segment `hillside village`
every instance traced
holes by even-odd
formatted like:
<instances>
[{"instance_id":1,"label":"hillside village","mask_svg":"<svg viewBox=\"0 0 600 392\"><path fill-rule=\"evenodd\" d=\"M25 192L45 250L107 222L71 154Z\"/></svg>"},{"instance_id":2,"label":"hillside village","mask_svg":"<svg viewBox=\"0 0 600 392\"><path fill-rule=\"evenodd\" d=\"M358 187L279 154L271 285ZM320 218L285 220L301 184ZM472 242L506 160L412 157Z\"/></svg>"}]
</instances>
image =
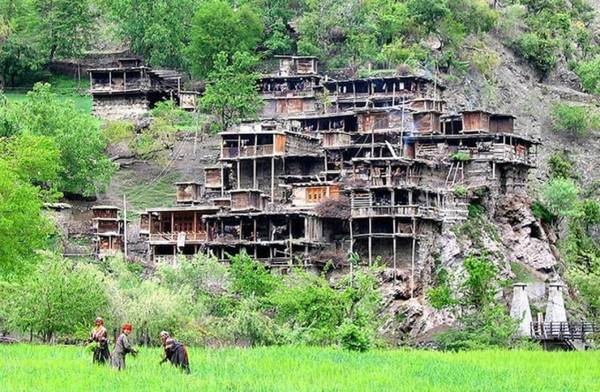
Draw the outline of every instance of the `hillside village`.
<instances>
[{"instance_id":1,"label":"hillside village","mask_svg":"<svg viewBox=\"0 0 600 392\"><path fill-rule=\"evenodd\" d=\"M176 264L179 257L192 257L200 252L228 263L230 255L245 252L269 268L285 272L297 267L318 271L328 267L346 272L351 263L384 265L397 299L408 300L423 296L432 281L430 262L440 254L439 240L467 220L471 209L483 208L500 209L501 200L527 197L529 171L536 166L539 141L514 125L519 122L510 114L492 113L478 108L456 112L448 109L443 95L450 93L435 77L408 75L336 80L318 72L318 58L297 56L278 56L279 70L262 76L257 83L264 105L257 121L247 121L218 135L220 150L217 163L203 167L204 178L175 183L175 206L150 208L140 214L139 239L145 244L140 257L148 262ZM153 99L175 99L182 108L191 109L198 93L181 91L179 79L169 84L144 67L122 63L116 68L89 70L95 115L108 119L140 115L151 108ZM93 207L97 258L113 257L124 251L126 231L119 207L98 205ZM528 297L516 285L512 312L517 320L524 312L528 315L521 326L522 335L546 337L546 331L534 329ZM567 322L563 301L549 299L546 323ZM545 234L530 232L529 242L539 241ZM415 336L428 331L434 324L417 331ZM560 277L550 274L551 282ZM541 264L540 272L549 266Z\"/></svg>"}]
</instances>

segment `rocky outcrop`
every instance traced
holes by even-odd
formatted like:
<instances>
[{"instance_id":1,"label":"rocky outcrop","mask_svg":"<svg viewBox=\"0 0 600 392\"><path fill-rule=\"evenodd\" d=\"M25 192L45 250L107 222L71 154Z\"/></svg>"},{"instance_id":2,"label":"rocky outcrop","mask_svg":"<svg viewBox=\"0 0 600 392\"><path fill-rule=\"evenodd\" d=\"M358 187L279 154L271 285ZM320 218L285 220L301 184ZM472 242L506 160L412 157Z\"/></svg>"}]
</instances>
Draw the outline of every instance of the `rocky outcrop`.
<instances>
[{"instance_id":1,"label":"rocky outcrop","mask_svg":"<svg viewBox=\"0 0 600 392\"><path fill-rule=\"evenodd\" d=\"M531 201L527 196L521 195L516 195L503 198L498 202L495 217L502 241L508 253L509 260L513 262L518 262L527 265L540 272L551 273L558 263L556 256L553 252L551 246L553 245L546 234L544 227L539 223L533 215L530 208Z\"/></svg>"}]
</instances>

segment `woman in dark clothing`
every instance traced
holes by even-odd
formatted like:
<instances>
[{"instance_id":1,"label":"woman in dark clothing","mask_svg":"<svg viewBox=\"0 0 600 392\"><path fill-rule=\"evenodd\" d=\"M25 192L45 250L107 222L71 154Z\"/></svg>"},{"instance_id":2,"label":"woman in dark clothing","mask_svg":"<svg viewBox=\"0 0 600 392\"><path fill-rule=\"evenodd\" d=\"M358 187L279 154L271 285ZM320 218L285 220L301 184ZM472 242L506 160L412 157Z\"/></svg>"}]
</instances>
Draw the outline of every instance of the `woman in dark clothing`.
<instances>
[{"instance_id":1,"label":"woman in dark clothing","mask_svg":"<svg viewBox=\"0 0 600 392\"><path fill-rule=\"evenodd\" d=\"M170 337L169 333L165 331L160 332L160 337L163 345L164 353L162 361L160 362L161 364L169 360L173 366L181 368L185 373L189 374L190 372L189 361L187 351L184 345L176 340Z\"/></svg>"},{"instance_id":2,"label":"woman in dark clothing","mask_svg":"<svg viewBox=\"0 0 600 392\"><path fill-rule=\"evenodd\" d=\"M122 330L123 331L117 339L111 360L111 366L119 370L125 370L125 359L126 355L130 353L134 356L137 354L137 350L133 349L129 342L128 337L132 330L132 324L124 324Z\"/></svg>"},{"instance_id":3,"label":"woman in dark clothing","mask_svg":"<svg viewBox=\"0 0 600 392\"><path fill-rule=\"evenodd\" d=\"M90 342L95 342L96 344L93 350L93 363L102 364L106 364L110 357L108 337L108 332L104 325L104 322L102 318L98 317L95 321L95 328L91 331Z\"/></svg>"}]
</instances>

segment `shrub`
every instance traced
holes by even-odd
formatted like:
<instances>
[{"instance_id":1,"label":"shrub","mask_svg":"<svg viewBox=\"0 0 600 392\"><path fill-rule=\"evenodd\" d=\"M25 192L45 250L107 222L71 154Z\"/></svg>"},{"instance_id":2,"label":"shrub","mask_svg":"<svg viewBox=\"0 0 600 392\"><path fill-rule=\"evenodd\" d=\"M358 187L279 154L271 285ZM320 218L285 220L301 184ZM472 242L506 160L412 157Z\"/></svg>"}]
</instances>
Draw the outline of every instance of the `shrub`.
<instances>
[{"instance_id":1,"label":"shrub","mask_svg":"<svg viewBox=\"0 0 600 392\"><path fill-rule=\"evenodd\" d=\"M588 92L593 94L600 95L600 55L589 61L580 63L576 66L575 71L579 77L584 90Z\"/></svg>"},{"instance_id":2,"label":"shrub","mask_svg":"<svg viewBox=\"0 0 600 392\"><path fill-rule=\"evenodd\" d=\"M555 221L556 217L553 213L548 210L542 203L538 201L534 201L531 205L531 210L534 217L542 222L550 224Z\"/></svg>"},{"instance_id":3,"label":"shrub","mask_svg":"<svg viewBox=\"0 0 600 392\"><path fill-rule=\"evenodd\" d=\"M280 281L266 269L263 264L253 259L244 251L237 255L229 256L231 263L231 268L232 290L236 293L246 296L264 297L273 291L277 286Z\"/></svg>"},{"instance_id":4,"label":"shrub","mask_svg":"<svg viewBox=\"0 0 600 392\"><path fill-rule=\"evenodd\" d=\"M576 215L578 204L578 200L579 190L576 184L571 179L559 178L561 177L553 179L544 185L541 191L541 198L544 205L551 213L559 217L572 216Z\"/></svg>"},{"instance_id":5,"label":"shrub","mask_svg":"<svg viewBox=\"0 0 600 392\"><path fill-rule=\"evenodd\" d=\"M466 187L462 186L457 186L453 189L453 193L456 197L460 198L464 198L468 196L468 190Z\"/></svg>"},{"instance_id":6,"label":"shrub","mask_svg":"<svg viewBox=\"0 0 600 392\"><path fill-rule=\"evenodd\" d=\"M93 267L84 265L76 266L69 261L50 254L38 267L36 271L25 281L14 289L10 302L9 324L18 331L37 333L44 342L49 342L58 336L72 336L76 333L81 338L87 335L87 329L85 325L107 309L108 301L107 295L103 287L102 278L98 271Z\"/></svg>"},{"instance_id":7,"label":"shrub","mask_svg":"<svg viewBox=\"0 0 600 392\"><path fill-rule=\"evenodd\" d=\"M578 105L572 105L564 103L557 103L552 108L551 114L552 124L554 131L567 134L576 137L580 137L589 136L591 129L596 129L600 127L600 116L599 116L589 108Z\"/></svg>"},{"instance_id":8,"label":"shrub","mask_svg":"<svg viewBox=\"0 0 600 392\"><path fill-rule=\"evenodd\" d=\"M341 346L348 350L363 352L368 350L372 345L372 340L368 331L355 323L348 320L346 320L339 329L339 337Z\"/></svg>"},{"instance_id":9,"label":"shrub","mask_svg":"<svg viewBox=\"0 0 600 392\"><path fill-rule=\"evenodd\" d=\"M529 32L523 34L515 43L515 48L520 55L531 64L538 71L544 76L555 68L557 61L556 53L558 46L558 44L556 40L548 38L537 32Z\"/></svg>"},{"instance_id":10,"label":"shrub","mask_svg":"<svg viewBox=\"0 0 600 392\"><path fill-rule=\"evenodd\" d=\"M548 161L550 172L551 177L573 178L577 177L574 171L574 166L572 161L570 160L565 151L561 151L557 150L552 153Z\"/></svg>"},{"instance_id":11,"label":"shrub","mask_svg":"<svg viewBox=\"0 0 600 392\"><path fill-rule=\"evenodd\" d=\"M471 160L471 157L469 153L461 151L451 154L451 159L457 162L466 162Z\"/></svg>"}]
</instances>

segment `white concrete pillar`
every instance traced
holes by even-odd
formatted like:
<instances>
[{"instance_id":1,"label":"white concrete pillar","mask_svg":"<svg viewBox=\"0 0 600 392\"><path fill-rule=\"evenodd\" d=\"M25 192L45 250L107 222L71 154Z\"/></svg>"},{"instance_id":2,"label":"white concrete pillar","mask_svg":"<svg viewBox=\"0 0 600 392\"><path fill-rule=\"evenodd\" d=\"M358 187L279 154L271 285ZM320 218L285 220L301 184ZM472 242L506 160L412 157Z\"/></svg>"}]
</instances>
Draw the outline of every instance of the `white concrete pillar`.
<instances>
[{"instance_id":1,"label":"white concrete pillar","mask_svg":"<svg viewBox=\"0 0 600 392\"><path fill-rule=\"evenodd\" d=\"M524 283L515 283L513 286L513 296L510 311L510 316L515 320L519 322L519 326L517 334L522 337L531 336L531 327L532 318L528 296L526 290L527 285Z\"/></svg>"},{"instance_id":2,"label":"white concrete pillar","mask_svg":"<svg viewBox=\"0 0 600 392\"><path fill-rule=\"evenodd\" d=\"M546 309L545 322L551 322L555 323L560 322L566 322L567 320L566 313L563 296L562 292L563 284L559 282L554 282L549 284L549 288L548 301Z\"/></svg>"}]
</instances>

